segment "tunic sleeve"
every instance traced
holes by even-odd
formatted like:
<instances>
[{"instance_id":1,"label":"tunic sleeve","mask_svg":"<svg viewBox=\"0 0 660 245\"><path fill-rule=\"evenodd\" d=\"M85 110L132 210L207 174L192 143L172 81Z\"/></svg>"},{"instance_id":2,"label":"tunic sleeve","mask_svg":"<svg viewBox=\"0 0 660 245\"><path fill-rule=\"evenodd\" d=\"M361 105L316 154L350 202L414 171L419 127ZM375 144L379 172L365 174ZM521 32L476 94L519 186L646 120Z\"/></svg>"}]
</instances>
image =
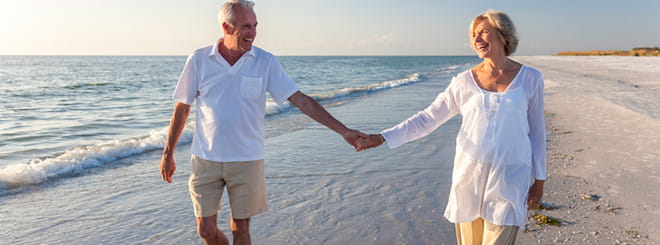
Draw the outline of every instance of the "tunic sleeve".
<instances>
[{"instance_id":1,"label":"tunic sleeve","mask_svg":"<svg viewBox=\"0 0 660 245\"><path fill-rule=\"evenodd\" d=\"M544 97L543 93L544 87L544 82L540 73L539 73L535 83L535 91L533 91L533 95L530 99L528 111L529 135L532 151L532 177L538 180L546 180L546 135L544 119Z\"/></svg>"},{"instance_id":2,"label":"tunic sleeve","mask_svg":"<svg viewBox=\"0 0 660 245\"><path fill-rule=\"evenodd\" d=\"M455 89L456 78L453 78L447 89L438 95L431 105L397 125L381 132L387 143L390 148L394 148L411 141L424 137L432 132L444 123L456 115L459 111L456 101L456 87Z\"/></svg>"}]
</instances>

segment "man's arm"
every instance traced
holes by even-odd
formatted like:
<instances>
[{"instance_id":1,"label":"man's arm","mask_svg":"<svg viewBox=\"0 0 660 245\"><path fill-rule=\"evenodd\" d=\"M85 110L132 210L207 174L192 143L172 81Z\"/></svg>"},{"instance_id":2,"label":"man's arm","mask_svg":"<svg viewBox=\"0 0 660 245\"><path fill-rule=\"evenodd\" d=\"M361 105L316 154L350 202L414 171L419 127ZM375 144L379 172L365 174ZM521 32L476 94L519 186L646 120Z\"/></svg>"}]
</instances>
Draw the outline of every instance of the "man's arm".
<instances>
[{"instance_id":1,"label":"man's arm","mask_svg":"<svg viewBox=\"0 0 660 245\"><path fill-rule=\"evenodd\" d=\"M359 138L369 136L358 131L347 128L345 125L336 119L330 114L315 100L299 91L298 91L288 98L289 101L297 107L305 114L311 118L341 135L345 141L355 147Z\"/></svg>"},{"instance_id":2,"label":"man's arm","mask_svg":"<svg viewBox=\"0 0 660 245\"><path fill-rule=\"evenodd\" d=\"M170 123L169 130L166 142L163 151L162 158L160 164L160 169L161 175L164 181L171 183L172 181L172 177L175 171L176 167L174 159L174 152L177 143L185 127L186 122L190 112L191 106L178 102L175 107Z\"/></svg>"}]
</instances>

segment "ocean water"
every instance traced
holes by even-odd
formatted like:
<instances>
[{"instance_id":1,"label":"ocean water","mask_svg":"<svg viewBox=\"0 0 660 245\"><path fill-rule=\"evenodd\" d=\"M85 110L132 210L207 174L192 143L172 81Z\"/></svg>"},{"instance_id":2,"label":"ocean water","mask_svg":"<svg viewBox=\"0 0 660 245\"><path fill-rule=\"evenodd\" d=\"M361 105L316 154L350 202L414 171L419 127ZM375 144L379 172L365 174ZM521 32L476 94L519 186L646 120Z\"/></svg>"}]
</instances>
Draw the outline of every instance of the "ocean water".
<instances>
[{"instance_id":1,"label":"ocean water","mask_svg":"<svg viewBox=\"0 0 660 245\"><path fill-rule=\"evenodd\" d=\"M0 187L4 189L40 183L84 169L110 164L116 160L145 152L162 148L173 104L170 97L186 57L120 57L4 56L0 62L0 110L2 114L0 128ZM409 84L424 81L424 72L455 72L459 67L475 59L464 57L279 57L282 63L303 92L323 103L350 99ZM267 107L268 117L292 110L289 103L280 106L269 100ZM280 134L290 130L286 125L270 125L269 134ZM190 142L192 136L189 130L182 138L182 143Z\"/></svg>"},{"instance_id":2,"label":"ocean water","mask_svg":"<svg viewBox=\"0 0 660 245\"><path fill-rule=\"evenodd\" d=\"M174 102L170 98L186 57L88 56L0 56L0 206L0 244L136 244L198 244L186 185L193 112L176 153L178 166L174 184L164 184L158 174L158 164ZM387 240L415 244L434 244L445 241L434 235L424 239L389 231L405 229L426 234L453 234L441 217L446 195L435 189L421 190L422 195L409 192L430 185L448 189L454 136L450 131L434 134L444 145L426 144L424 140L391 154L385 147L357 154L335 134L305 116L287 103L278 105L269 100L267 107L267 170L271 212L259 216L253 223L253 240L258 244L331 244L349 241L390 244ZM449 82L452 76L478 63L478 57L431 56L417 57L301 57L285 56L279 58L285 68L304 93L311 95L348 126L372 133L393 125L427 106ZM388 192L409 193L411 202L424 203L413 207L400 196L389 196ZM413 155L423 159L443 159L444 166L435 162L414 164ZM386 212L373 205L381 196L383 205L402 208ZM446 124L455 129L459 122L455 119ZM382 183L385 179L400 180L401 187L395 182ZM220 220L219 225L227 232L227 222ZM357 215L366 215L366 220L354 221ZM364 231L345 226L363 225ZM429 212L436 214L433 218L424 218ZM390 224L391 220L407 220ZM221 219L228 217L225 211Z\"/></svg>"}]
</instances>

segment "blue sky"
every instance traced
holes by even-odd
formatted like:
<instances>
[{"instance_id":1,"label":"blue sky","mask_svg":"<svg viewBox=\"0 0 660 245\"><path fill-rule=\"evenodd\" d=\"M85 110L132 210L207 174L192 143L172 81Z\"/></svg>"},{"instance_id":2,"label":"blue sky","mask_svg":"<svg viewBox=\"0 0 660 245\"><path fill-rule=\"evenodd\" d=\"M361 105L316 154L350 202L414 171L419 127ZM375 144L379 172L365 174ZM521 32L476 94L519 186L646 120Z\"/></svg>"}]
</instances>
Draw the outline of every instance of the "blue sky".
<instances>
[{"instance_id":1,"label":"blue sky","mask_svg":"<svg viewBox=\"0 0 660 245\"><path fill-rule=\"evenodd\" d=\"M491 0L452 1L430 0L257 0L255 7L259 23L256 45L278 55L473 55L468 43L467 27L472 18L485 10L495 9L507 12L516 24L521 42L516 55L547 55L566 50L628 50L635 47L660 46L660 21L655 17L660 10L660 1L650 0L613 1L582 0L534 1ZM0 54L63 55L186 55L195 49L212 43L221 35L217 18L217 10L224 1L214 0L0 0Z\"/></svg>"}]
</instances>

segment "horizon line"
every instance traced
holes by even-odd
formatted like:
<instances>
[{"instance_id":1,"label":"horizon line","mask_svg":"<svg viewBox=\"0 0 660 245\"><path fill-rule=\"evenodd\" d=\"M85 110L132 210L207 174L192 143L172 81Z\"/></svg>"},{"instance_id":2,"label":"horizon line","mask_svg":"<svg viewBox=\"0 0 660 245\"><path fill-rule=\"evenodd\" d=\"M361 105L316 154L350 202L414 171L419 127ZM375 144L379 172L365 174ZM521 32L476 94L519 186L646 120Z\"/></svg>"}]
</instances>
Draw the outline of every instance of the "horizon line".
<instances>
[{"instance_id":1,"label":"horizon line","mask_svg":"<svg viewBox=\"0 0 660 245\"><path fill-rule=\"evenodd\" d=\"M0 54L0 56L108 56L125 57L154 56L160 56L164 57L171 56L169 57L180 56L187 57L189 54ZM470 55L442 54L286 54L280 55L272 53L273 55L278 56L326 56L330 57L335 56L341 56L345 57L356 56L478 56L475 54Z\"/></svg>"}]
</instances>

